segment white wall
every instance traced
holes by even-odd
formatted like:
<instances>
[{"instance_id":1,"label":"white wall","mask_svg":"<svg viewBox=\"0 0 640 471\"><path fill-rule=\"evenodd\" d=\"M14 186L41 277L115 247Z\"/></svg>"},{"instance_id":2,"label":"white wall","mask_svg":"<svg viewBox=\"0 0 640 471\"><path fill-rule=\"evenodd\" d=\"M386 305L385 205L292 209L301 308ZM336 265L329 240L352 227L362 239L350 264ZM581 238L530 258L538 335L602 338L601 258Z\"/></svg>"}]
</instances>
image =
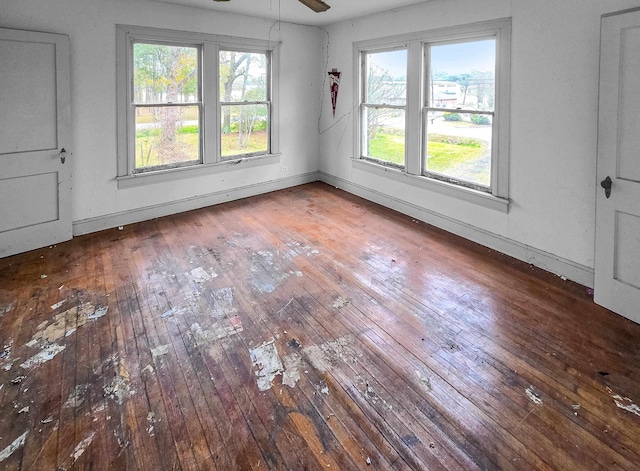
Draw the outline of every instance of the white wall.
<instances>
[{"instance_id":1,"label":"white wall","mask_svg":"<svg viewBox=\"0 0 640 471\"><path fill-rule=\"evenodd\" d=\"M342 118L340 122L321 136L320 170L344 188L373 188L380 199L380 193L390 197L389 206L403 208L397 201L406 202L418 218L422 214L437 224L442 214L442 225L476 239L547 268L553 268L535 259L542 257L559 259L564 264L573 264L589 278L577 280L591 285L594 262L597 115L600 20L602 14L636 6L639 2L628 0L482 0L434 0L420 5L326 27L325 45L328 41L328 69L337 68L343 72L336 121L325 111L320 125L324 130ZM354 41L500 18L512 17L511 146L510 171L510 212L506 214L380 177L354 168L351 160L354 150L353 122L356 112L352 113L354 71L352 45ZM324 108L330 107L329 97L325 91Z\"/></svg>"},{"instance_id":2,"label":"white wall","mask_svg":"<svg viewBox=\"0 0 640 471\"><path fill-rule=\"evenodd\" d=\"M66 34L70 37L71 50L72 145L65 146L74 153L69 160L73 166L73 219L76 225L88 220L105 220L86 226L98 228L120 223L123 215L134 211L137 219L159 214L139 210L151 206L158 208L165 204L191 200L206 195L248 186L284 179L284 183L294 181L296 176L316 172L319 143L316 117L319 111L321 68L321 33L315 28L287 24L275 25L270 21L140 0L59 0L53 1L35 0L3 1L0 7L0 27L32 30ZM281 41L280 108L281 125L280 148L282 155L280 164L247 168L239 165L227 172L128 189L118 190L116 179L116 62L115 41L116 23Z\"/></svg>"}]
</instances>

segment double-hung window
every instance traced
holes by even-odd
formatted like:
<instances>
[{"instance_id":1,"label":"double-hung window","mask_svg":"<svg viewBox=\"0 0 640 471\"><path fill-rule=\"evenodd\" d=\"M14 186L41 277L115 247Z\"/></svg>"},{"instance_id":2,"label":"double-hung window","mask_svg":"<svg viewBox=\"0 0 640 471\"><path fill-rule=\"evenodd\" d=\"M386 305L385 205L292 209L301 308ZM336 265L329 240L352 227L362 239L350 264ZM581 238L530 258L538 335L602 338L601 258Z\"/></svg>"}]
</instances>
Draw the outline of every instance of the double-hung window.
<instances>
[{"instance_id":1,"label":"double-hung window","mask_svg":"<svg viewBox=\"0 0 640 471\"><path fill-rule=\"evenodd\" d=\"M406 84L407 58L407 51L405 47L388 51L372 51L361 55L362 78L363 82L362 92L361 120L363 128L361 146L363 157L384 164L401 167L405 166L405 133L407 90Z\"/></svg>"},{"instance_id":2,"label":"double-hung window","mask_svg":"<svg viewBox=\"0 0 640 471\"><path fill-rule=\"evenodd\" d=\"M270 99L269 94L269 54L262 52L253 52L238 50L219 50L219 85L221 124L221 157L226 158L241 155L256 155L268 153L270 148L269 133Z\"/></svg>"},{"instance_id":3,"label":"double-hung window","mask_svg":"<svg viewBox=\"0 0 640 471\"><path fill-rule=\"evenodd\" d=\"M117 26L118 120L118 180L121 187L211 172L224 171L226 161L266 162L276 158L276 107L273 100L274 79L273 66L277 50L274 42L128 26Z\"/></svg>"},{"instance_id":4,"label":"double-hung window","mask_svg":"<svg viewBox=\"0 0 640 471\"><path fill-rule=\"evenodd\" d=\"M510 19L505 19L355 43L354 50L360 73L357 93L360 116L357 127L357 158L367 164L366 168L375 171L375 165L387 167L396 167L416 185L506 211L508 206Z\"/></svg>"}]
</instances>

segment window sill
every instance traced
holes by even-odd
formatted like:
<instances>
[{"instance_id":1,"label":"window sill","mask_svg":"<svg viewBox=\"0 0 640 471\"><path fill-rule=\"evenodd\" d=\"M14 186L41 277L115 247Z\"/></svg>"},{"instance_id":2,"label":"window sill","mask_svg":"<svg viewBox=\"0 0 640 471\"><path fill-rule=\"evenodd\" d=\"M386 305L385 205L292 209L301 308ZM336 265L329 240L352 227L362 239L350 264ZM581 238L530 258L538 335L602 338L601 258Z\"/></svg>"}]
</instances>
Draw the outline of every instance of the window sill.
<instances>
[{"instance_id":1,"label":"window sill","mask_svg":"<svg viewBox=\"0 0 640 471\"><path fill-rule=\"evenodd\" d=\"M248 168L279 163L281 154L269 154L259 156L241 157L227 160L213 164L200 164L192 166L175 168L135 174L117 177L118 189L125 189L152 184L167 182L188 178L197 177L212 174L220 173L234 169L243 168Z\"/></svg>"},{"instance_id":2,"label":"window sill","mask_svg":"<svg viewBox=\"0 0 640 471\"><path fill-rule=\"evenodd\" d=\"M469 188L458 186L454 184L422 176L408 174L404 171L391 167L378 164L362 159L352 159L353 163L353 168L369 172L376 175L393 179L395 181L412 185L427 190L432 191L504 213L508 213L510 203L509 199L497 197L491 194Z\"/></svg>"}]
</instances>

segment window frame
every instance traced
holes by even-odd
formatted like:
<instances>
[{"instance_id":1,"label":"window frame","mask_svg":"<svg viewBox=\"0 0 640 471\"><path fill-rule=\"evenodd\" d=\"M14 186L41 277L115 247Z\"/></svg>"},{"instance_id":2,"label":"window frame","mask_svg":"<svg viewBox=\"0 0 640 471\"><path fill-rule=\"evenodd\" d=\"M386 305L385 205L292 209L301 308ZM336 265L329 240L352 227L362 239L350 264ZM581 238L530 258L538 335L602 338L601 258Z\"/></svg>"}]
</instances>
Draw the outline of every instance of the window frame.
<instances>
[{"instance_id":1,"label":"window frame","mask_svg":"<svg viewBox=\"0 0 640 471\"><path fill-rule=\"evenodd\" d=\"M238 106L261 105L266 105L269 118L267 123L268 141L266 154L271 154L271 129L272 91L272 75L270 71L272 68L272 54L266 54L267 69L266 80L266 95L265 100L261 101L225 102L221 100L218 88L218 105L217 109L218 117L218 126L220 127L222 120L222 110L224 106ZM220 63L219 57L221 51L238 52L243 52L261 54L265 53L264 49L241 48L224 46L220 45L218 48L218 68ZM265 155L265 152L258 152L232 155L228 156L222 156L221 141L218 144L220 161L236 160L239 158L254 157L256 156ZM219 69L217 79L219 80Z\"/></svg>"},{"instance_id":2,"label":"window frame","mask_svg":"<svg viewBox=\"0 0 640 471\"><path fill-rule=\"evenodd\" d=\"M364 132L361 112L356 120L353 164L355 168L409 183L413 185L504 212L509 210L510 96L511 18L494 20L356 42L353 47L355 69L359 79L355 81L354 104L359 110L362 103L363 71L361 64L363 54L406 45L408 51L407 94L407 106L405 136L405 165L403 169L395 169L363 157L361 140ZM468 184L460 184L453 179L435 178L425 170L426 109L428 105L427 81L429 45L451 43L496 38L496 59L494 121L492 133L491 186L488 191Z\"/></svg>"},{"instance_id":3,"label":"window frame","mask_svg":"<svg viewBox=\"0 0 640 471\"><path fill-rule=\"evenodd\" d=\"M197 100L194 102L184 102L174 103L165 101L165 102L152 103L144 104L136 103L134 90L135 88L134 67L131 67L130 76L130 98L128 101L130 117L129 121L132 125L127 127L128 155L131 156L128 163L128 170L131 174L138 175L177 168L189 167L195 165L202 164L204 160L204 143L203 134L200 130L198 138L198 161L184 161L171 164L166 164L143 168L136 168L136 134L135 125L136 109L141 108L172 107L177 107L198 106L198 111L199 130L203 129L204 104L202 93L202 81L203 45L198 43L194 43L167 41L158 41L140 40L134 38L131 42L129 64L134 65L134 45L141 44L158 45L180 47L191 47L197 49Z\"/></svg>"},{"instance_id":4,"label":"window frame","mask_svg":"<svg viewBox=\"0 0 640 471\"><path fill-rule=\"evenodd\" d=\"M119 189L226 171L240 163L248 167L279 162L278 115L278 83L279 43L271 41L126 25L116 25L117 150L117 179ZM135 109L133 97L133 47L135 43L174 45L199 48L199 73L200 135L200 161L184 165L171 165L135 172ZM235 155L223 159L221 155L221 142L219 80L219 50L265 53L268 59L267 75L269 103L268 108L269 149L265 152Z\"/></svg>"},{"instance_id":5,"label":"window frame","mask_svg":"<svg viewBox=\"0 0 640 471\"><path fill-rule=\"evenodd\" d=\"M361 158L380 165L396 168L404 168L407 161L406 134L407 122L407 102L408 98L406 92L404 100L406 105L394 105L386 103L375 103L366 101L367 95L368 74L364 72L368 64L367 55L402 50L408 51L406 44L390 47L386 47L367 50L361 53L359 66L361 71L360 78L360 91L361 95L359 99L360 106L359 113L359 117L360 123L363 123L366 110L370 108L378 109L380 108L401 110L404 112L405 122L404 132L405 132L404 162L402 165L372 157L361 152ZM365 131L360 135L360 149L362 150L365 146L364 142L368 139Z\"/></svg>"}]
</instances>

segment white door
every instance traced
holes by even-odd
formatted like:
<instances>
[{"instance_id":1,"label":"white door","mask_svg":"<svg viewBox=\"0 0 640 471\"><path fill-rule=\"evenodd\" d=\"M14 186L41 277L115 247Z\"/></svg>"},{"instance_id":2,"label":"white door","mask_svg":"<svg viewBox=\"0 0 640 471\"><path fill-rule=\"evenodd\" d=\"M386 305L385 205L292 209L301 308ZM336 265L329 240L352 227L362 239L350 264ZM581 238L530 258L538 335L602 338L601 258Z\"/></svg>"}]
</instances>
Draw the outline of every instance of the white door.
<instances>
[{"instance_id":1,"label":"white door","mask_svg":"<svg viewBox=\"0 0 640 471\"><path fill-rule=\"evenodd\" d=\"M640 9L602 17L597 176L598 186L596 213L595 291L595 302L640 324ZM610 185L609 198L605 188Z\"/></svg>"},{"instance_id":2,"label":"white door","mask_svg":"<svg viewBox=\"0 0 640 471\"><path fill-rule=\"evenodd\" d=\"M72 235L71 205L70 119L69 52L68 36L0 28L0 258L70 239Z\"/></svg>"}]
</instances>

